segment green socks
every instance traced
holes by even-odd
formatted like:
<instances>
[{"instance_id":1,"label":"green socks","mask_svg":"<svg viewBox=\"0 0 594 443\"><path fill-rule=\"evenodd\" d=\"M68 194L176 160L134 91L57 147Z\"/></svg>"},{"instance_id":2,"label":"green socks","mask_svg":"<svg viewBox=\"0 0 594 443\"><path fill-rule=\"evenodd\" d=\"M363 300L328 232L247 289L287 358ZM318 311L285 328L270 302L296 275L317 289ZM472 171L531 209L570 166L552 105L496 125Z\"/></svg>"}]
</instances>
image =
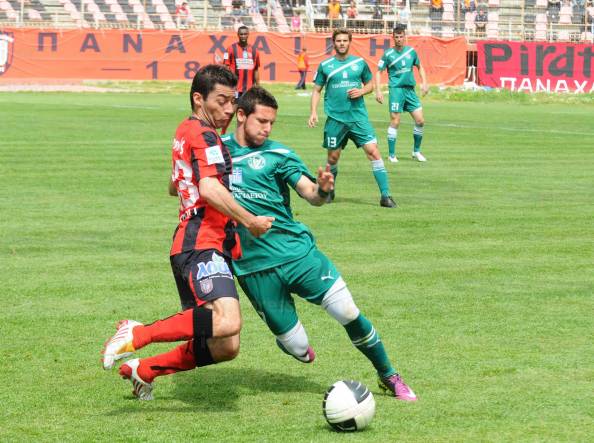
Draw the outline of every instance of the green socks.
<instances>
[{"instance_id":1,"label":"green socks","mask_svg":"<svg viewBox=\"0 0 594 443\"><path fill-rule=\"evenodd\" d=\"M380 376L387 377L397 372L392 366L385 351L383 344L370 321L361 313L356 319L344 326L347 333L353 344L360 352L364 354L373 365Z\"/></svg>"},{"instance_id":2,"label":"green socks","mask_svg":"<svg viewBox=\"0 0 594 443\"><path fill-rule=\"evenodd\" d=\"M372 171L375 179L380 190L381 196L389 196L390 194L389 190L388 175L386 170L382 159L377 160L371 160Z\"/></svg>"},{"instance_id":3,"label":"green socks","mask_svg":"<svg viewBox=\"0 0 594 443\"><path fill-rule=\"evenodd\" d=\"M413 130L414 146L414 152L420 152L421 148L421 144L423 135L423 127L421 126L417 126L416 123Z\"/></svg>"}]
</instances>

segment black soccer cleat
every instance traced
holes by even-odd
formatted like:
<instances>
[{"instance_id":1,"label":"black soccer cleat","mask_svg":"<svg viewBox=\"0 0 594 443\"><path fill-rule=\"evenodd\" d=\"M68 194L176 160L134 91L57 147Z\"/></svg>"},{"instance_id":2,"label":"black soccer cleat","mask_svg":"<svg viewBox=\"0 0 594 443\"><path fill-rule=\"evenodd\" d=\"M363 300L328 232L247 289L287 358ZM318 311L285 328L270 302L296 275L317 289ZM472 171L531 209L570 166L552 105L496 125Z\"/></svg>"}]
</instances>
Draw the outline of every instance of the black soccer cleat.
<instances>
[{"instance_id":1,"label":"black soccer cleat","mask_svg":"<svg viewBox=\"0 0 594 443\"><path fill-rule=\"evenodd\" d=\"M397 206L396 202L393 200L391 196L382 196L380 200L380 206L390 208L396 208Z\"/></svg>"}]
</instances>

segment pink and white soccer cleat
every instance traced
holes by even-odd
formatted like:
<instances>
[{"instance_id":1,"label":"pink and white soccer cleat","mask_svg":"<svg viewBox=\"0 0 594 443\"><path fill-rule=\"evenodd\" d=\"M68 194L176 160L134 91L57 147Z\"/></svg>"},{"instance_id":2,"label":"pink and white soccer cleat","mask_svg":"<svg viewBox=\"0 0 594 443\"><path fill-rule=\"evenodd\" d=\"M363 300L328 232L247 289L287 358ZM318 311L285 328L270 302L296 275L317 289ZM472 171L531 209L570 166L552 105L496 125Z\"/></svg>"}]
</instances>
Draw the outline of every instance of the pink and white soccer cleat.
<instances>
[{"instance_id":1,"label":"pink and white soccer cleat","mask_svg":"<svg viewBox=\"0 0 594 443\"><path fill-rule=\"evenodd\" d=\"M393 396L397 399L404 401L408 401L412 402L417 401L417 397L413 391L402 379L398 373L388 377L378 377L378 386L383 390Z\"/></svg>"}]
</instances>

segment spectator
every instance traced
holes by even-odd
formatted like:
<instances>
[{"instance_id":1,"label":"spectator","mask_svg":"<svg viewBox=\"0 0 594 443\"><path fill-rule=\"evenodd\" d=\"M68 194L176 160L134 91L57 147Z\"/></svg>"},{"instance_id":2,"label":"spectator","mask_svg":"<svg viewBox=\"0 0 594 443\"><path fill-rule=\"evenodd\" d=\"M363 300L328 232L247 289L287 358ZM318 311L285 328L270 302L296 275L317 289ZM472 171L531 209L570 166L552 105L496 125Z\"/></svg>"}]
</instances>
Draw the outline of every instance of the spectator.
<instances>
[{"instance_id":1,"label":"spectator","mask_svg":"<svg viewBox=\"0 0 594 443\"><path fill-rule=\"evenodd\" d=\"M586 4L586 9L585 22L587 30L588 31L593 34L594 34L594 0L588 0Z\"/></svg>"},{"instance_id":2,"label":"spectator","mask_svg":"<svg viewBox=\"0 0 594 443\"><path fill-rule=\"evenodd\" d=\"M243 0L232 0L232 15L239 16L243 15Z\"/></svg>"},{"instance_id":3,"label":"spectator","mask_svg":"<svg viewBox=\"0 0 594 443\"><path fill-rule=\"evenodd\" d=\"M338 0L331 0L328 4L328 13L327 15L328 19L333 20L338 20L341 14L341 6Z\"/></svg>"},{"instance_id":4,"label":"spectator","mask_svg":"<svg viewBox=\"0 0 594 443\"><path fill-rule=\"evenodd\" d=\"M177 27L181 29L186 27L189 23L190 16L190 12L187 1L184 1L176 7L175 15L176 19Z\"/></svg>"},{"instance_id":5,"label":"spectator","mask_svg":"<svg viewBox=\"0 0 594 443\"><path fill-rule=\"evenodd\" d=\"M488 19L487 13L485 8L479 8L477 14L475 18L475 25L477 37L483 37L485 36L486 26Z\"/></svg>"},{"instance_id":6,"label":"spectator","mask_svg":"<svg viewBox=\"0 0 594 443\"><path fill-rule=\"evenodd\" d=\"M348 19L356 19L358 16L358 12L356 4L354 1L351 1L349 6L347 9L347 15Z\"/></svg>"},{"instance_id":7,"label":"spectator","mask_svg":"<svg viewBox=\"0 0 594 443\"><path fill-rule=\"evenodd\" d=\"M408 26L410 21L410 10L404 2L400 7L396 7L395 10L395 17L397 22Z\"/></svg>"},{"instance_id":8,"label":"spectator","mask_svg":"<svg viewBox=\"0 0 594 443\"><path fill-rule=\"evenodd\" d=\"M462 11L463 13L472 12L476 11L476 4L475 0L462 0Z\"/></svg>"},{"instance_id":9,"label":"spectator","mask_svg":"<svg viewBox=\"0 0 594 443\"><path fill-rule=\"evenodd\" d=\"M301 32L301 16L296 14L292 17L291 22L291 30L294 32Z\"/></svg>"},{"instance_id":10,"label":"spectator","mask_svg":"<svg viewBox=\"0 0 594 443\"><path fill-rule=\"evenodd\" d=\"M300 77L298 83L294 89L301 89L306 90L306 78L309 66L309 62L306 48L302 48L301 53L297 57L297 67Z\"/></svg>"},{"instance_id":11,"label":"spectator","mask_svg":"<svg viewBox=\"0 0 594 443\"><path fill-rule=\"evenodd\" d=\"M561 6L561 0L548 0L547 13L547 14L549 18L549 22L554 23L558 23L559 21L560 12Z\"/></svg>"},{"instance_id":12,"label":"spectator","mask_svg":"<svg viewBox=\"0 0 594 443\"><path fill-rule=\"evenodd\" d=\"M432 23L431 27L433 32L437 34L438 36L441 35L442 21L443 14L444 10L443 5L443 0L431 0L430 5L430 16Z\"/></svg>"}]
</instances>

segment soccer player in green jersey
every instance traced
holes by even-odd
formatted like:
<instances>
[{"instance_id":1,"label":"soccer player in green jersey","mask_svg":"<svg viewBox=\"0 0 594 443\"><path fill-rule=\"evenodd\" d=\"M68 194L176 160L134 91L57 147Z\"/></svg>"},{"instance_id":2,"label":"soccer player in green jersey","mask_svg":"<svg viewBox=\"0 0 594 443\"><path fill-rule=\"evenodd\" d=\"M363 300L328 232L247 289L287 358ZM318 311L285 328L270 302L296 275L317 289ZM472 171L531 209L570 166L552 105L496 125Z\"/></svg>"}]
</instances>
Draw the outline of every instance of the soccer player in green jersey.
<instances>
[{"instance_id":1,"label":"soccer player in green jersey","mask_svg":"<svg viewBox=\"0 0 594 443\"><path fill-rule=\"evenodd\" d=\"M279 108L274 97L263 88L253 87L240 98L237 108L237 128L234 134L222 138L234 161L230 188L237 202L253 214L266 214L274 217L273 227L258 239L240 225L238 229L243 252L241 258L234 260L233 266L240 285L254 307L276 338L277 344L284 352L305 363L313 362L315 356L303 326L299 320L291 293L295 294L324 309L343 326L353 344L373 365L378 373L378 385L399 400L416 401L416 395L402 380L390 362L382 342L372 324L358 309L342 277L332 262L316 247L314 238L308 227L294 219L290 204L290 187L302 198L316 206L324 204L333 184L333 177L327 164L326 170L319 168L316 176L312 175L296 153L284 145L268 139Z\"/></svg>"},{"instance_id":2,"label":"soccer player in green jersey","mask_svg":"<svg viewBox=\"0 0 594 443\"><path fill-rule=\"evenodd\" d=\"M428 91L428 86L425 71L414 48L404 45L406 36L406 24L397 24L393 31L394 47L387 50L378 63L378 68L375 79L376 100L383 105L384 99L380 84L382 71L387 69L389 77L389 102L390 122L387 132L389 155L389 161L394 163L398 162L396 154L396 146L398 129L402 112L409 112L414 120L413 138L414 142L412 158L424 163L426 159L421 152L421 144L423 135L424 119L421 102L415 91L416 84L413 72L413 67L417 67L421 80L421 92L424 97Z\"/></svg>"},{"instance_id":3,"label":"soccer player in green jersey","mask_svg":"<svg viewBox=\"0 0 594 443\"><path fill-rule=\"evenodd\" d=\"M351 30L345 29L336 29L332 36L336 54L319 65L314 78L314 89L312 93L310 115L308 123L309 127L315 127L318 121L317 110L322 88L325 87L324 108L327 118L324 129L324 138L322 146L327 149L327 161L336 182L339 158L349 139L353 141L358 148L363 148L367 157L371 162L372 171L380 191L380 203L382 207L395 208L396 204L390 195L388 176L378 148L375 132L369 120L363 96L373 91L373 76L365 60L360 57L349 55L349 49L352 38ZM328 201L334 200L334 190L332 190Z\"/></svg>"}]
</instances>

